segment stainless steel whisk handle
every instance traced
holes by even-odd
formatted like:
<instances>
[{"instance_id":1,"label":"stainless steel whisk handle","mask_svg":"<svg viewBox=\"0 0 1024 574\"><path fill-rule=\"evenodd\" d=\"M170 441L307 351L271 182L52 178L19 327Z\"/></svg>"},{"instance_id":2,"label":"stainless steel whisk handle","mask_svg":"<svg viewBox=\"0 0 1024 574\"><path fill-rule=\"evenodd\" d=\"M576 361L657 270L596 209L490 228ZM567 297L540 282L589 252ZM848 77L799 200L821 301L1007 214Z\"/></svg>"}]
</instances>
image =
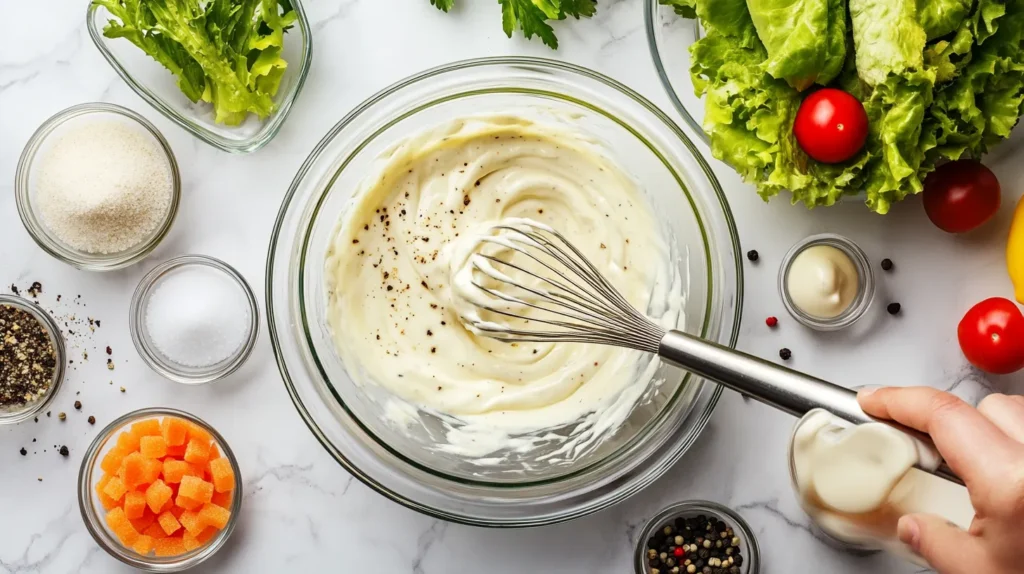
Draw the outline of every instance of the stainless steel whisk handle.
<instances>
[{"instance_id":1,"label":"stainless steel whisk handle","mask_svg":"<svg viewBox=\"0 0 1024 574\"><path fill-rule=\"evenodd\" d=\"M820 408L852 423L882 422L906 433L929 448L935 448L928 437L891 421L877 420L865 413L858 404L856 392L829 382L717 344L712 343L679 331L669 331L661 341L658 354L665 361L800 418L813 409ZM923 469L962 485L961 481L943 462L937 470Z\"/></svg>"}]
</instances>

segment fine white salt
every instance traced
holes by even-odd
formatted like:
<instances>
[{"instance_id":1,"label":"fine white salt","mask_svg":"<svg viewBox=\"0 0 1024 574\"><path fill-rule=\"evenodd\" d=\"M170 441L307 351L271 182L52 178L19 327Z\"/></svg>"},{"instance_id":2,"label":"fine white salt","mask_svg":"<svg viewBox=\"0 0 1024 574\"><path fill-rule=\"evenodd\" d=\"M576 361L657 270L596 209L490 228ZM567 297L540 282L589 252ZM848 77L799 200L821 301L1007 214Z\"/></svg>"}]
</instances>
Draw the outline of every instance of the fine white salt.
<instances>
[{"instance_id":1,"label":"fine white salt","mask_svg":"<svg viewBox=\"0 0 1024 574\"><path fill-rule=\"evenodd\" d=\"M209 367L230 358L242 347L248 335L250 322L250 311L244 291L228 277L216 270L199 268L186 268L167 276L158 283L149 298L145 316L146 328L153 344L159 352L172 362L188 367Z\"/></svg>"}]
</instances>

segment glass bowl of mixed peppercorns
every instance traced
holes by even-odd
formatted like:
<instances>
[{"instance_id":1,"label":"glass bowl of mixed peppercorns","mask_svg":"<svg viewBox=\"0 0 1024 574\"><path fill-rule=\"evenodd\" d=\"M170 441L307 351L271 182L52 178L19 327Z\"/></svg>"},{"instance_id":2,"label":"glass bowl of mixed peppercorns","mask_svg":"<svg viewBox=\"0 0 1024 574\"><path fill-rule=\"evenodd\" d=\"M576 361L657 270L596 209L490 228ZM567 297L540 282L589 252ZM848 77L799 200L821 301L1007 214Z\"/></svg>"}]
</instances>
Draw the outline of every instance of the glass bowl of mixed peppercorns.
<instances>
[{"instance_id":1,"label":"glass bowl of mixed peppercorns","mask_svg":"<svg viewBox=\"0 0 1024 574\"><path fill-rule=\"evenodd\" d=\"M17 296L0 294L0 424L14 423L29 419L45 409L52 401L64 379L66 354L63 337L57 324L49 314L36 304Z\"/></svg>"},{"instance_id":2,"label":"glass bowl of mixed peppercorns","mask_svg":"<svg viewBox=\"0 0 1024 574\"><path fill-rule=\"evenodd\" d=\"M757 542L747 523L731 509L710 501L687 501L670 506L657 514L642 529L636 545L635 574L755 574L759 572L760 555Z\"/></svg>"}]
</instances>

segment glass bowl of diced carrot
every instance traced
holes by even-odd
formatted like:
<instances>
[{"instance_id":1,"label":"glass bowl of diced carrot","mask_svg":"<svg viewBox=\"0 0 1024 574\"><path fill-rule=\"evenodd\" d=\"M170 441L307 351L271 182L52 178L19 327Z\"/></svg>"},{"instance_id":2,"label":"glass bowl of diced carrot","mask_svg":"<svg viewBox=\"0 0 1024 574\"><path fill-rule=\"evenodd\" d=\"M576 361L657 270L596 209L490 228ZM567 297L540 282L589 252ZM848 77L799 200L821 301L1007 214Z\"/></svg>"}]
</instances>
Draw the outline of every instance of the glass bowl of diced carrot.
<instances>
[{"instance_id":1,"label":"glass bowl of diced carrot","mask_svg":"<svg viewBox=\"0 0 1024 574\"><path fill-rule=\"evenodd\" d=\"M136 568L153 572L175 572L193 567L208 558L224 545L233 530L241 504L242 494L238 464L224 438L205 422L185 412L162 408L151 408L131 412L110 423L97 437L86 452L79 475L79 501L83 520L97 543L116 559Z\"/></svg>"}]
</instances>

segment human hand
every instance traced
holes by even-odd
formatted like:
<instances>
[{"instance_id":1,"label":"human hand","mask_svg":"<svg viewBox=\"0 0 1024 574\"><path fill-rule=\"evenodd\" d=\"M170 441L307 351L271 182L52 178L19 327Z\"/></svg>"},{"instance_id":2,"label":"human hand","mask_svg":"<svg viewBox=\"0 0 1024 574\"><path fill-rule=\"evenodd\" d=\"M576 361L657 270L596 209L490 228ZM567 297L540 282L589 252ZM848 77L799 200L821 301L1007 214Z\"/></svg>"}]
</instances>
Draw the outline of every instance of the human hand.
<instances>
[{"instance_id":1,"label":"human hand","mask_svg":"<svg viewBox=\"0 0 1024 574\"><path fill-rule=\"evenodd\" d=\"M863 389L858 396L861 407L871 416L895 421L928 434L949 466L966 484L976 514L971 526L966 531L937 516L917 514L903 516L898 523L898 537L942 574L1024 574L1024 397L993 394L983 399L976 409L953 395L927 387Z\"/></svg>"}]
</instances>

